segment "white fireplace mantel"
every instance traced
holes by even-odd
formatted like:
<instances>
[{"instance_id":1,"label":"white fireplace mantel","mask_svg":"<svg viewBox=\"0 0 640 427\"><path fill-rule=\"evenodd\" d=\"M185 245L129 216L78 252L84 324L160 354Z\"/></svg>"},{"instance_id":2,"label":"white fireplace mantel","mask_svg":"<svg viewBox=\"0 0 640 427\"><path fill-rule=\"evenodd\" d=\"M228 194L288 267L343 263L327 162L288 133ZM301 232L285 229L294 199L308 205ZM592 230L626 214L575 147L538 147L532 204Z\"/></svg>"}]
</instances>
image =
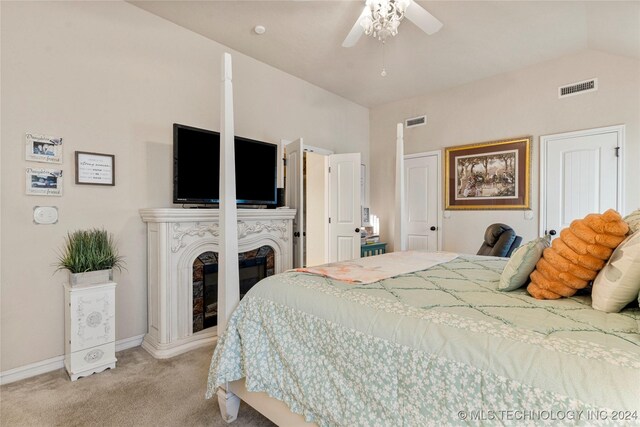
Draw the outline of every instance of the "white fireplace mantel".
<instances>
[{"instance_id":1,"label":"white fireplace mantel","mask_svg":"<svg viewBox=\"0 0 640 427\"><path fill-rule=\"evenodd\" d=\"M219 234L219 209L198 209L158 208L139 210L142 220L147 223L148 286L148 331L141 345L156 358L168 358L195 348L213 343L218 338L215 326L193 334L193 262L198 256L207 251L218 252ZM266 245L273 248L275 274L292 268L292 221L295 215L295 209L280 208L276 209L238 209L238 249L240 253L256 249Z\"/></svg>"}]
</instances>

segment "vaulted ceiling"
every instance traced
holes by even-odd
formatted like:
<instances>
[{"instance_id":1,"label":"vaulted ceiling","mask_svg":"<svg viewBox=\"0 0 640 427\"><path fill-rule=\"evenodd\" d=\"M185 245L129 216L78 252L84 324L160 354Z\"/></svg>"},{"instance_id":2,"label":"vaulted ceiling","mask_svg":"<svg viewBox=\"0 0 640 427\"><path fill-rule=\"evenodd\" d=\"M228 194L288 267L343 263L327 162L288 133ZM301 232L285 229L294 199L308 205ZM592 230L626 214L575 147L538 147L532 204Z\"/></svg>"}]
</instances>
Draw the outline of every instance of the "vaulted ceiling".
<instances>
[{"instance_id":1,"label":"vaulted ceiling","mask_svg":"<svg viewBox=\"0 0 640 427\"><path fill-rule=\"evenodd\" d=\"M218 42L367 107L425 94L578 52L585 49L595 49L640 59L640 1L418 1L421 5L445 24L438 33L428 36L407 20L402 21L397 36L388 40L384 52L387 76L382 78L383 48L378 40L365 36L352 48L342 48L341 44L362 10L365 1L131 1L134 5ZM258 35L252 30L258 24L267 27L264 35Z\"/></svg>"}]
</instances>

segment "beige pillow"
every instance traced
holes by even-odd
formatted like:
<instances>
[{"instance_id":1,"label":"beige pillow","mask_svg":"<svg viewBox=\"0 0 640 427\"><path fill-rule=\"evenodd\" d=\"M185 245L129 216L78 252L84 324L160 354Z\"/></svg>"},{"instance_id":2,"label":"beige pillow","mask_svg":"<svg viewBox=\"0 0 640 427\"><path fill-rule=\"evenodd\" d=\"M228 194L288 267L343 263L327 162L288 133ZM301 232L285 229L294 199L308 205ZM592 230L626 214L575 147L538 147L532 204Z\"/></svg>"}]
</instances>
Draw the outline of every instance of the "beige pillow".
<instances>
[{"instance_id":1,"label":"beige pillow","mask_svg":"<svg viewBox=\"0 0 640 427\"><path fill-rule=\"evenodd\" d=\"M536 264L541 257L544 249L550 246L550 236L545 236L533 240L520 247L513 253L503 271L498 286L498 290L505 291L512 291L521 287L527 283L529 276L535 268Z\"/></svg>"},{"instance_id":2,"label":"beige pillow","mask_svg":"<svg viewBox=\"0 0 640 427\"><path fill-rule=\"evenodd\" d=\"M625 217L624 216L624 221L628 224L630 229L629 234L632 234L640 230L640 209L638 209L633 212Z\"/></svg>"},{"instance_id":3,"label":"beige pillow","mask_svg":"<svg viewBox=\"0 0 640 427\"><path fill-rule=\"evenodd\" d=\"M611 313L618 312L628 304L638 297L640 290L640 231L629 236L618 246L605 266L597 276L593 284L592 297L592 308Z\"/></svg>"}]
</instances>

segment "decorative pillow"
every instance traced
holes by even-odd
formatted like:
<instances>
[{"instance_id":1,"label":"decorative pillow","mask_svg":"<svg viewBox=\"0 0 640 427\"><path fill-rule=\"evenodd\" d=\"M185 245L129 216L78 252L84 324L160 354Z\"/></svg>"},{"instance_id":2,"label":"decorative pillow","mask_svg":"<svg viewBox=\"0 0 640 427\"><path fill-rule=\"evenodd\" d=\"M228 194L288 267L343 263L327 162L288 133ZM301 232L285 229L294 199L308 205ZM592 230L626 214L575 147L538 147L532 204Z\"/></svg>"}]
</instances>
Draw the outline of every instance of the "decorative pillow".
<instances>
[{"instance_id":1,"label":"decorative pillow","mask_svg":"<svg viewBox=\"0 0 640 427\"><path fill-rule=\"evenodd\" d=\"M592 292L592 308L611 313L618 312L628 304L638 297L640 292L640 232L635 232L618 246L605 266L595 279Z\"/></svg>"},{"instance_id":2,"label":"decorative pillow","mask_svg":"<svg viewBox=\"0 0 640 427\"><path fill-rule=\"evenodd\" d=\"M624 216L624 220L628 225L630 230L629 233L632 234L640 230L640 209L638 209L633 212L625 217Z\"/></svg>"},{"instance_id":3,"label":"decorative pillow","mask_svg":"<svg viewBox=\"0 0 640 427\"><path fill-rule=\"evenodd\" d=\"M501 275L500 281L498 285L498 290L505 291L512 291L521 287L528 281L528 277L535 268L536 264L541 257L544 249L550 246L550 236L545 236L533 240L518 248L512 255L504 269Z\"/></svg>"},{"instance_id":4,"label":"decorative pillow","mask_svg":"<svg viewBox=\"0 0 640 427\"><path fill-rule=\"evenodd\" d=\"M610 209L603 214L589 214L585 218L573 221L569 227L562 230L559 237L553 241L551 247L544 250L543 255L536 265L536 269L530 274L531 282L527 288L528 292L537 299L556 299L574 295L578 289L583 289L595 278L598 272L602 269L616 247L624 240L629 228L627 224L615 210Z\"/></svg>"}]
</instances>

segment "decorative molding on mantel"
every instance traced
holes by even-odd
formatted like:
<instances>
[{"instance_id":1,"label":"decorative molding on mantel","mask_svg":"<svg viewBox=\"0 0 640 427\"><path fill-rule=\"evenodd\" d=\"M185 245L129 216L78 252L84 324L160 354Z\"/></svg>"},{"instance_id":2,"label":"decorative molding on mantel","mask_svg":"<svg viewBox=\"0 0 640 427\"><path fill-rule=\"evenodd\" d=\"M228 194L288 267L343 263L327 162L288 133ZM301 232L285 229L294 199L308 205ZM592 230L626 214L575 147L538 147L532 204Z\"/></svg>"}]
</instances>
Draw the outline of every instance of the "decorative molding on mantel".
<instances>
[{"instance_id":1,"label":"decorative molding on mantel","mask_svg":"<svg viewBox=\"0 0 640 427\"><path fill-rule=\"evenodd\" d=\"M204 224L196 223L183 228L182 223L173 223L173 241L171 251L175 253L185 246L184 238L190 236L204 237L208 234L218 239L220 230L218 223L210 223ZM266 222L257 221L253 224L249 224L244 221L238 221L237 228L238 239L246 237L250 234L255 234L264 231L271 232L276 231L280 233L280 238L286 242L288 239L287 220L270 220Z\"/></svg>"},{"instance_id":2,"label":"decorative molding on mantel","mask_svg":"<svg viewBox=\"0 0 640 427\"><path fill-rule=\"evenodd\" d=\"M173 223L173 241L171 250L174 254L186 246L184 239L186 237L199 237L201 238L208 234L214 237L219 237L219 225L216 223L201 224L197 223L185 227L181 227L181 223Z\"/></svg>"},{"instance_id":3,"label":"decorative molding on mantel","mask_svg":"<svg viewBox=\"0 0 640 427\"><path fill-rule=\"evenodd\" d=\"M276 231L280 233L280 238L284 241L288 241L287 228L287 220L282 220L278 222L275 220L270 220L269 223L257 222L253 225L249 225L242 221L238 221L238 239L241 239L251 234L259 233L263 231L270 232Z\"/></svg>"}]
</instances>

